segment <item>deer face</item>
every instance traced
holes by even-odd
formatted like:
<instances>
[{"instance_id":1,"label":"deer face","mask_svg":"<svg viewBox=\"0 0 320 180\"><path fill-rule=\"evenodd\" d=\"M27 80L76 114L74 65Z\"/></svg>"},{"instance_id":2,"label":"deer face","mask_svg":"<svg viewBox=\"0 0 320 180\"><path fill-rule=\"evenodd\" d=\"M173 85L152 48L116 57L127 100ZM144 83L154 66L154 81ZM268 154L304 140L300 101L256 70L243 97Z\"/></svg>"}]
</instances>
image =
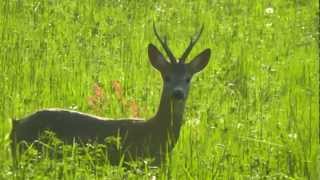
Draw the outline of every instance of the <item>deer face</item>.
<instances>
[{"instance_id":1,"label":"deer face","mask_svg":"<svg viewBox=\"0 0 320 180\"><path fill-rule=\"evenodd\" d=\"M149 44L148 51L150 61L154 68L160 71L163 79L164 85L164 89L171 98L175 100L184 100L187 98L190 82L193 75L198 72L202 70L208 63L210 56L210 49L206 49L197 56L189 63L187 64L180 60L179 63L169 63L160 52L153 44Z\"/></svg>"},{"instance_id":2,"label":"deer face","mask_svg":"<svg viewBox=\"0 0 320 180\"><path fill-rule=\"evenodd\" d=\"M185 100L187 97L189 89L190 81L193 75L198 72L202 70L208 63L210 57L211 51L210 49L206 49L197 56L189 63L185 63L186 58L199 38L203 30L203 25L199 33L194 37L192 37L189 45L181 57L178 62L171 51L168 46L166 36L162 40L156 30L155 24L153 24L154 33L160 42L163 48L168 55L169 61L165 60L164 56L162 54L153 44L149 44L148 51L149 59L154 68L160 71L164 82L164 91L168 95L174 100Z\"/></svg>"}]
</instances>

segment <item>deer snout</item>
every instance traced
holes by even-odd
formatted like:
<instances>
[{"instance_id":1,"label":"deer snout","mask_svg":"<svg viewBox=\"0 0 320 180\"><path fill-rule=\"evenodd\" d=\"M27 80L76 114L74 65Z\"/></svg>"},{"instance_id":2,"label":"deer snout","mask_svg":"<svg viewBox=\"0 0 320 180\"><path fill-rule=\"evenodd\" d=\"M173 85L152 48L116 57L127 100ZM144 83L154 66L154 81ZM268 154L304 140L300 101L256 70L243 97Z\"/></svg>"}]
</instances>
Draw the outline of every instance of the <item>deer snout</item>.
<instances>
[{"instance_id":1,"label":"deer snout","mask_svg":"<svg viewBox=\"0 0 320 180\"><path fill-rule=\"evenodd\" d=\"M175 89L173 92L172 97L178 100L181 100L185 98L185 93L180 89Z\"/></svg>"}]
</instances>

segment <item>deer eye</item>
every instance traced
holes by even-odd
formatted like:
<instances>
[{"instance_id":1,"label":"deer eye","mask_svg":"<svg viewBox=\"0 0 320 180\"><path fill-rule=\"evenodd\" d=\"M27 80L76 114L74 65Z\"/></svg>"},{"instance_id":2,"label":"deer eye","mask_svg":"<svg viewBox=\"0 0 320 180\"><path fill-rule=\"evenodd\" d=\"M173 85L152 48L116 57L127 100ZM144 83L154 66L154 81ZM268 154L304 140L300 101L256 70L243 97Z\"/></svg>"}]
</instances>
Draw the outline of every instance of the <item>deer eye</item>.
<instances>
[{"instance_id":1,"label":"deer eye","mask_svg":"<svg viewBox=\"0 0 320 180\"><path fill-rule=\"evenodd\" d=\"M166 82L170 82L170 77L166 76L165 75L165 80Z\"/></svg>"}]
</instances>

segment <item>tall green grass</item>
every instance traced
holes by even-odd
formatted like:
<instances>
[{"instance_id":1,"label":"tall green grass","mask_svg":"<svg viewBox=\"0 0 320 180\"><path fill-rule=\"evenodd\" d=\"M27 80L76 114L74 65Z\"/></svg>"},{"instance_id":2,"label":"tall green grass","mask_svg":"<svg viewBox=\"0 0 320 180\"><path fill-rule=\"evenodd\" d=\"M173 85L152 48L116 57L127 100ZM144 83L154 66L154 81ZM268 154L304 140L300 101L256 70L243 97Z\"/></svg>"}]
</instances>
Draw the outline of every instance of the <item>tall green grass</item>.
<instances>
[{"instance_id":1,"label":"tall green grass","mask_svg":"<svg viewBox=\"0 0 320 180\"><path fill-rule=\"evenodd\" d=\"M150 0L142 1L107 0L74 1L70 0L1 0L0 5L0 168L0 180L14 177L25 179L87 179L130 178L191 179L317 179L319 170L319 48L319 4L317 0L303 1L290 1L272 0L268 1L220 0L181 1L175 0L154 2ZM119 81L122 87L122 98L137 105L141 117L150 117L155 113L160 99L161 81L159 73L152 69L148 61L146 48L150 42L159 45L152 31L152 22L155 21L161 33L168 35L170 47L178 57L188 45L189 37L204 23L204 33L192 52L190 58L205 48L212 48L213 54L209 65L203 72L193 79L192 86L185 113L185 122L180 139L172 154L171 161L165 166L155 169L146 168L139 171L125 171L121 168L103 164L90 164L90 158L76 156L59 160L43 159L38 161L31 151L22 161L23 168L17 172L12 170L8 135L11 128L11 118L20 118L41 108L54 107L67 108L109 117L119 117L132 116L128 106L123 105L112 86L114 81ZM93 88L96 83L103 89L104 97L98 111L88 102L94 94Z\"/></svg>"}]
</instances>

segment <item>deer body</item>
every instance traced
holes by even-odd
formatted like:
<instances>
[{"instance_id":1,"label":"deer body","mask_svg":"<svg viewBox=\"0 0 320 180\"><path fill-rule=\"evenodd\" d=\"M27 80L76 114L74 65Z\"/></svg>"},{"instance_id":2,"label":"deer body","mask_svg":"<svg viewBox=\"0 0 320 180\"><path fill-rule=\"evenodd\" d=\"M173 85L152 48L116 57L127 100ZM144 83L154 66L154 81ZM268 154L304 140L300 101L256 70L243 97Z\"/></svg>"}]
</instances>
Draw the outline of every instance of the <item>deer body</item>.
<instances>
[{"instance_id":1,"label":"deer body","mask_svg":"<svg viewBox=\"0 0 320 180\"><path fill-rule=\"evenodd\" d=\"M169 63L154 45L149 44L148 51L149 59L154 68L160 71L163 81L164 81L160 104L157 112L155 116L145 121L134 119L130 119L112 120L78 112L60 109L47 109L36 112L18 121L13 121L13 127L11 133L13 159L16 158L16 144L23 141L30 143L36 142L44 131L48 130L54 132L57 137L67 144L72 144L73 142L84 143L96 142L101 144L105 143L105 139L109 137L119 137L121 150L111 147L107 149L109 159L112 164L118 164L123 154L126 162L132 160L148 157L153 158L158 162L162 161L167 153L171 152L177 142L183 122L183 116L185 104L188 95L190 80L193 74L203 69L208 63L210 56L210 49L205 50L197 56L188 64L184 63L185 59L200 36L202 29L195 39L192 38L189 46L178 63L166 43L166 39L162 40L159 36L154 25L154 31L156 35L167 54L171 63Z\"/></svg>"}]
</instances>

